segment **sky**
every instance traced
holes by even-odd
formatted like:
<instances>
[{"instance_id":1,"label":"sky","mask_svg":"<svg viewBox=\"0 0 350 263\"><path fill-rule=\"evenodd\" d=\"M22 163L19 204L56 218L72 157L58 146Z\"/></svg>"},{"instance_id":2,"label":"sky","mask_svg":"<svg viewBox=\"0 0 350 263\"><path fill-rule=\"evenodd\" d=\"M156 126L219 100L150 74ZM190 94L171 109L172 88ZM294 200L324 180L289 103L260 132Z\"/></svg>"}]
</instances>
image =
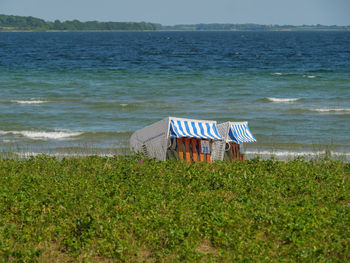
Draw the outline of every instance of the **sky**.
<instances>
[{"instance_id":1,"label":"sky","mask_svg":"<svg viewBox=\"0 0 350 263\"><path fill-rule=\"evenodd\" d=\"M165 25L206 23L246 23L292 25L314 25L318 24L327 25L350 25L350 0L0 0L0 14L31 16L41 18L47 21L53 21L57 19L62 21L77 19L81 21L89 21L94 20L101 21L146 22L159 23Z\"/></svg>"}]
</instances>

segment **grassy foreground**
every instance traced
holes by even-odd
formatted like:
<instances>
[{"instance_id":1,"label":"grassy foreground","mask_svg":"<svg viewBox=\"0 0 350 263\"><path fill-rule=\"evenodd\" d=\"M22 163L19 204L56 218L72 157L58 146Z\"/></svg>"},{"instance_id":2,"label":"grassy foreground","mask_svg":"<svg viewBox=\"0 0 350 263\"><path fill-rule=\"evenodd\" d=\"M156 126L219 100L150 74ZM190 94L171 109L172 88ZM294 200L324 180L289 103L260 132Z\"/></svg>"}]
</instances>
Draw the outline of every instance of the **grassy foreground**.
<instances>
[{"instance_id":1,"label":"grassy foreground","mask_svg":"<svg viewBox=\"0 0 350 263\"><path fill-rule=\"evenodd\" d=\"M158 162L151 160L140 160L136 157L118 157L112 158L92 157L58 160L45 156L41 156L28 160L0 159L0 261L31 262L68 262L72 261L103 262L117 261L136 262L178 262L183 261L208 262L291 262L339 262L350 261L350 182L350 164L337 161L326 160L310 161L296 160L288 162L256 159L234 164L224 163L186 165L177 161Z\"/></svg>"}]
</instances>

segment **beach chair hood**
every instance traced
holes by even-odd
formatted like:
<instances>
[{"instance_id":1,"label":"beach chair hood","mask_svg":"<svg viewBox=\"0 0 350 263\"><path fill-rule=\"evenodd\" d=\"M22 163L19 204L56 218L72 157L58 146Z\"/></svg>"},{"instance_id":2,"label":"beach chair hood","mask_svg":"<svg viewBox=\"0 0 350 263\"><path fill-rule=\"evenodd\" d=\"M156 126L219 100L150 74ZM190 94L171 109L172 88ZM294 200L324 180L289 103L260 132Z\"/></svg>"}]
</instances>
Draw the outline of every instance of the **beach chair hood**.
<instances>
[{"instance_id":1,"label":"beach chair hood","mask_svg":"<svg viewBox=\"0 0 350 263\"><path fill-rule=\"evenodd\" d=\"M229 125L229 131L227 139L227 141L230 141L240 144L244 142L256 142L256 140L253 136L249 129L248 124L248 122L231 122Z\"/></svg>"},{"instance_id":2,"label":"beach chair hood","mask_svg":"<svg viewBox=\"0 0 350 263\"><path fill-rule=\"evenodd\" d=\"M170 123L170 137L177 138L192 138L201 139L218 140L222 140L222 138L219 134L216 126L216 122L212 121L206 121L194 120L174 118L171 118Z\"/></svg>"}]
</instances>

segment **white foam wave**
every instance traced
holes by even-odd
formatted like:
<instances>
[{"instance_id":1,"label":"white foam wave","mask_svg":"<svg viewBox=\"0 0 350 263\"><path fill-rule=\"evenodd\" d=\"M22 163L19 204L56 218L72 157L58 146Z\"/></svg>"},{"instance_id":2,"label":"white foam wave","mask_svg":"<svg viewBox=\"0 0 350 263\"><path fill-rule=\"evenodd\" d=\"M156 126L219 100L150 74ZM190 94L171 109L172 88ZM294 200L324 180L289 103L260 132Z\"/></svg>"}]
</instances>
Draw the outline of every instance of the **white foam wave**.
<instances>
[{"instance_id":1,"label":"white foam wave","mask_svg":"<svg viewBox=\"0 0 350 263\"><path fill-rule=\"evenodd\" d=\"M14 100L10 101L13 103L24 104L39 104L48 103L48 101L40 100L36 100L30 99L32 100Z\"/></svg>"},{"instance_id":2,"label":"white foam wave","mask_svg":"<svg viewBox=\"0 0 350 263\"><path fill-rule=\"evenodd\" d=\"M125 107L129 105L124 103L122 104L120 104L120 106Z\"/></svg>"},{"instance_id":3,"label":"white foam wave","mask_svg":"<svg viewBox=\"0 0 350 263\"><path fill-rule=\"evenodd\" d=\"M350 108L322 108L324 109L319 108L317 109L311 109L311 111L313 111L323 113L333 113L331 112L340 113L350 113Z\"/></svg>"},{"instance_id":4,"label":"white foam wave","mask_svg":"<svg viewBox=\"0 0 350 263\"><path fill-rule=\"evenodd\" d=\"M310 79L316 78L318 76L310 75L304 75L302 76Z\"/></svg>"},{"instance_id":5,"label":"white foam wave","mask_svg":"<svg viewBox=\"0 0 350 263\"><path fill-rule=\"evenodd\" d=\"M78 136L82 134L82 132L62 131L44 132L46 131L0 131L0 135L6 135L8 134L19 135L30 138L31 139L63 139L65 138Z\"/></svg>"},{"instance_id":6,"label":"white foam wave","mask_svg":"<svg viewBox=\"0 0 350 263\"><path fill-rule=\"evenodd\" d=\"M272 73L272 75L279 76L283 75L283 74L279 72L274 72L276 73Z\"/></svg>"},{"instance_id":7,"label":"white foam wave","mask_svg":"<svg viewBox=\"0 0 350 263\"><path fill-rule=\"evenodd\" d=\"M301 99L299 98L279 98L269 97L266 99L272 102L282 103L289 102L295 102Z\"/></svg>"},{"instance_id":8,"label":"white foam wave","mask_svg":"<svg viewBox=\"0 0 350 263\"><path fill-rule=\"evenodd\" d=\"M3 140L3 143L12 143L16 141L13 140Z\"/></svg>"},{"instance_id":9,"label":"white foam wave","mask_svg":"<svg viewBox=\"0 0 350 263\"><path fill-rule=\"evenodd\" d=\"M97 156L95 155L102 157L114 157L114 155L112 154L106 154L100 153L96 154L90 153L92 154L86 153L48 153L30 152L15 152L16 155L21 158L26 158L35 157L43 154L47 156L53 157L64 158L62 157L71 158L80 157Z\"/></svg>"},{"instance_id":10,"label":"white foam wave","mask_svg":"<svg viewBox=\"0 0 350 263\"><path fill-rule=\"evenodd\" d=\"M317 157L321 157L325 155L325 151L310 152L302 152L280 151L275 151L271 152L267 151L245 151L245 155L253 157L258 156L268 158L272 156L279 158L298 157L310 157L308 158ZM15 154L21 158L26 158L35 157L43 154L48 156L61 158L65 157L67 158L71 157L72 158L81 157L94 156L109 157L113 157L115 154L103 153L51 153L29 152L15 152ZM348 158L350 157L350 153L342 152L337 152L331 151L330 154L334 157L343 157Z\"/></svg>"},{"instance_id":11,"label":"white foam wave","mask_svg":"<svg viewBox=\"0 0 350 263\"><path fill-rule=\"evenodd\" d=\"M325 155L326 151L306 151L302 152L284 151L245 151L245 155L256 156L266 156L285 157L303 157L301 156L310 157L317 157ZM339 157L344 156L349 157L350 153L344 152L339 152L331 151L330 154L332 156L337 156Z\"/></svg>"}]
</instances>

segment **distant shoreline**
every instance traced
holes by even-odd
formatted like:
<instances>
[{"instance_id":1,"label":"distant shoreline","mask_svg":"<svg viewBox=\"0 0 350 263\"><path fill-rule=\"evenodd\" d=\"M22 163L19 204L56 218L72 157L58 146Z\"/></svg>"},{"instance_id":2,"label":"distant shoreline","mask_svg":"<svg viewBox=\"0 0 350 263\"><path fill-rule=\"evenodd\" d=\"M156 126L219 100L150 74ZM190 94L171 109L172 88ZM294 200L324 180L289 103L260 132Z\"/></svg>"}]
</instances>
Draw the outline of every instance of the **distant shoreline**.
<instances>
[{"instance_id":1,"label":"distant shoreline","mask_svg":"<svg viewBox=\"0 0 350 263\"><path fill-rule=\"evenodd\" d=\"M75 33L84 32L89 32L93 33L104 32L350 32L350 29L308 29L274 30L4 30L0 28L0 33L23 33L27 32L58 33L68 33L77 32Z\"/></svg>"},{"instance_id":2,"label":"distant shoreline","mask_svg":"<svg viewBox=\"0 0 350 263\"><path fill-rule=\"evenodd\" d=\"M153 31L159 32L170 31L237 31L241 32L250 31L256 32L293 31L350 31L350 25L344 26L331 25L331 26L316 24L318 25L282 25L262 24L246 23L242 24L226 23L214 23L206 24L202 23L196 24L184 24L168 26L155 23L145 22L110 22L90 21L82 22L78 20L63 21L57 20L53 21L46 21L39 18L28 16L17 16L0 14L0 32L108 32Z\"/></svg>"}]
</instances>

